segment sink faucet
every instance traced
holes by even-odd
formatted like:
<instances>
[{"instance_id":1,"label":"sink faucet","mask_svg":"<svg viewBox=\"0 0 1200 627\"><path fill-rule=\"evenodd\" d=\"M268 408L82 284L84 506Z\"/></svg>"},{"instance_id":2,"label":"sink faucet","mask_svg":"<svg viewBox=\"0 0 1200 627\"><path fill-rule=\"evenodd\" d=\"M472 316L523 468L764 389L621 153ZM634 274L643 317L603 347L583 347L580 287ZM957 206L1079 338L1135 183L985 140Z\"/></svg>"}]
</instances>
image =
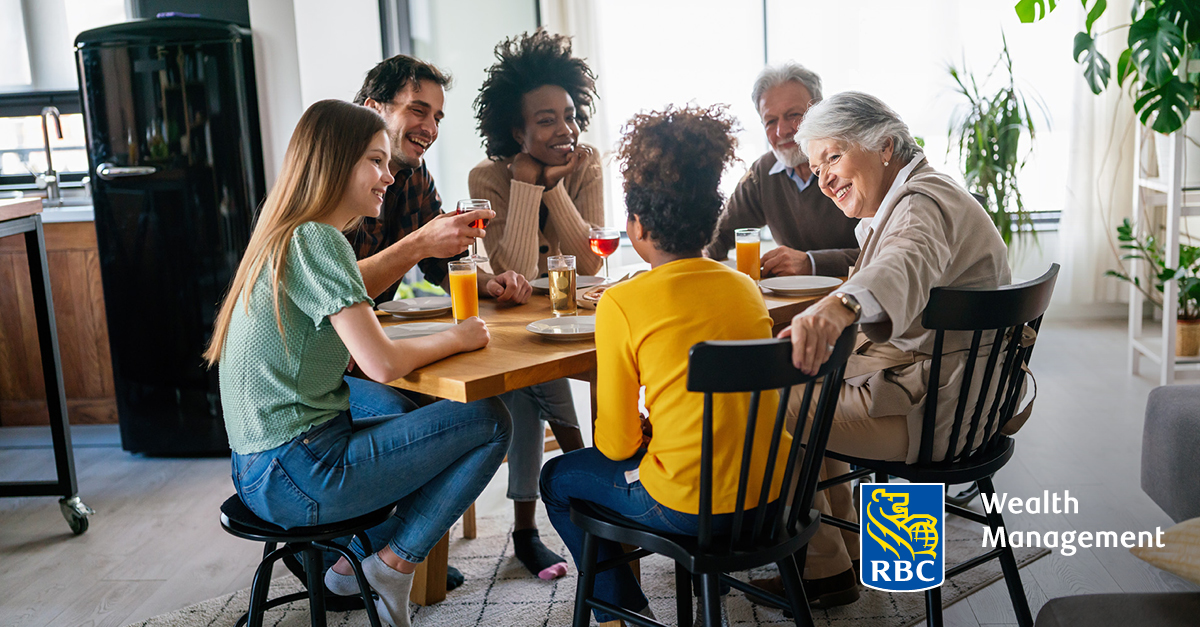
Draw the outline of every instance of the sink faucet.
<instances>
[{"instance_id":1,"label":"sink faucet","mask_svg":"<svg viewBox=\"0 0 1200 627\"><path fill-rule=\"evenodd\" d=\"M63 139L59 110L53 106L48 106L43 108L41 113L43 130L44 145L47 169L44 175L47 192L47 199L53 201L59 200L61 196L56 172L53 167L49 131L49 124L48 119L52 117L55 126L58 139Z\"/></svg>"}]
</instances>

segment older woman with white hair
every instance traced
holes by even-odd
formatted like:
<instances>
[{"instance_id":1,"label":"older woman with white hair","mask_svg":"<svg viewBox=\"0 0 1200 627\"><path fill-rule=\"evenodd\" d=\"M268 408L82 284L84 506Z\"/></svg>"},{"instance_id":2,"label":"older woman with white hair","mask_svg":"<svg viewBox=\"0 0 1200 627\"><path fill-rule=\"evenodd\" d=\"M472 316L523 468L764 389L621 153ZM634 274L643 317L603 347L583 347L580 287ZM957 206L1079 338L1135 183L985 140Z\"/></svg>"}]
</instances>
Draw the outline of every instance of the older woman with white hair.
<instances>
[{"instance_id":1,"label":"older woman with white hair","mask_svg":"<svg viewBox=\"0 0 1200 627\"><path fill-rule=\"evenodd\" d=\"M957 183L928 164L903 120L881 100L863 93L845 91L811 107L795 138L808 155L821 190L849 217L861 219L856 232L862 251L845 285L794 318L780 336L792 338L794 365L813 374L827 359L842 330L858 322L865 336L850 358L827 449L858 457L914 463L917 459L934 333L921 326L921 317L933 286L995 288L1011 282L1005 244L982 206ZM850 552L858 553L858 537L824 524L809 546L804 583L811 605L825 608L855 601L859 595ZM933 460L943 459L949 446L950 426L967 356L949 354L970 344L970 334L948 336L938 391L939 417ZM856 520L849 483L844 483L818 495L817 507L840 518ZM826 459L824 476L836 476L849 470L845 464ZM788 408L793 417L799 412L798 402Z\"/></svg>"}]
</instances>

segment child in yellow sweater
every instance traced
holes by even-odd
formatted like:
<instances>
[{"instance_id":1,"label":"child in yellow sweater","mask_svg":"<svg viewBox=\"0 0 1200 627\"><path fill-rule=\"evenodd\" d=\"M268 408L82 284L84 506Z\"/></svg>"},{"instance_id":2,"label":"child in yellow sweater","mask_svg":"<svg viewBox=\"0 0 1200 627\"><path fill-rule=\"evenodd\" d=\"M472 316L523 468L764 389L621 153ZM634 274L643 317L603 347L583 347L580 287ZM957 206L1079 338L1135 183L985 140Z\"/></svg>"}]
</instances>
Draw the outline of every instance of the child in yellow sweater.
<instances>
[{"instance_id":1,"label":"child in yellow sweater","mask_svg":"<svg viewBox=\"0 0 1200 627\"><path fill-rule=\"evenodd\" d=\"M724 167L735 157L731 118L721 108L701 109L690 107L635 116L621 145L628 217L627 232L636 252L653 267L650 271L606 291L597 308L598 405L593 448L574 451L549 461L542 470L541 491L552 523L578 563L584 535L569 518L569 499L590 500L643 525L681 534L696 534L698 520L701 429L703 395L686 391L689 348L700 341L770 338L772 323L759 290L750 278L701 255L713 233L723 201L717 187ZM749 396L724 398L714 407L715 467L735 467L740 459ZM620 567L596 574L595 593L597 598L637 612L649 605L629 567ZM729 525L736 502L736 475L717 474L713 488L714 529L719 533ZM654 434L645 449L638 407L641 387ZM774 394L763 395L759 417L771 421L777 406ZM761 429L762 443L756 443L756 464L764 464L771 430ZM600 561L622 553L618 545L600 539ZM617 617L597 609L594 617L601 623ZM748 494L757 494L760 486L749 486Z\"/></svg>"}]
</instances>

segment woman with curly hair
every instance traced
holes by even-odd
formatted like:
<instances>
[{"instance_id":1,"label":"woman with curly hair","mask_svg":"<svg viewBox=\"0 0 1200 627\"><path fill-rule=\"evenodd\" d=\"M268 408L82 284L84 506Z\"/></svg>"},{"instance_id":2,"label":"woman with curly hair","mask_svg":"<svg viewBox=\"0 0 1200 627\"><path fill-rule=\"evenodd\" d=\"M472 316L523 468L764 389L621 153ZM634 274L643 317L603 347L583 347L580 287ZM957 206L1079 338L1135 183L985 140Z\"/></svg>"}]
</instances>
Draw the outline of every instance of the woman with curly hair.
<instances>
[{"instance_id":1,"label":"woman with curly hair","mask_svg":"<svg viewBox=\"0 0 1200 627\"><path fill-rule=\"evenodd\" d=\"M548 461L542 472L541 489L551 522L579 563L583 532L569 520L570 499L591 501L650 527L680 534L697 534L703 397L686 390L688 349L699 341L771 338L772 322L758 288L749 277L701 255L712 236L723 202L718 186L724 167L734 159L733 121L722 106L703 109L690 106L635 116L627 127L620 149L628 215L627 230L636 252L651 265L651 270L606 291L596 311L598 403L594 432L595 447L572 452ZM741 458L741 438L718 435L744 430L749 398L728 398L714 413L714 463L716 468L735 467ZM595 596L607 602L645 615L649 605L629 567L623 566L596 573ZM737 500L736 474L713 485L714 532L727 532ZM644 446L638 394L643 385L653 436ZM753 450L758 463L765 463L771 432L763 428ZM759 417L770 421L776 412L777 397L763 394ZM600 561L621 555L618 544L598 539ZM617 618L598 609L594 616L600 623ZM750 485L746 495L758 494L759 485Z\"/></svg>"},{"instance_id":2,"label":"woman with curly hair","mask_svg":"<svg viewBox=\"0 0 1200 627\"><path fill-rule=\"evenodd\" d=\"M595 96L595 76L583 60L573 57L570 38L539 31L506 40L495 46L496 63L491 66L475 103L476 115L488 157L469 173L470 196L489 200L496 214L486 228L485 244L493 272L516 271L531 280L547 274L546 259L552 255L575 255L580 274L595 274L603 260L590 251L588 237L590 228L603 225L603 184L598 151L578 142L579 133L587 128ZM548 580L563 576L567 571L565 559L546 548L539 537L535 520L539 473L543 458L545 421L549 423L563 451L581 449L583 444L568 382L562 379L508 393L502 397L515 419L509 454L509 498L514 501L515 517L513 544L518 559L536 576Z\"/></svg>"}]
</instances>

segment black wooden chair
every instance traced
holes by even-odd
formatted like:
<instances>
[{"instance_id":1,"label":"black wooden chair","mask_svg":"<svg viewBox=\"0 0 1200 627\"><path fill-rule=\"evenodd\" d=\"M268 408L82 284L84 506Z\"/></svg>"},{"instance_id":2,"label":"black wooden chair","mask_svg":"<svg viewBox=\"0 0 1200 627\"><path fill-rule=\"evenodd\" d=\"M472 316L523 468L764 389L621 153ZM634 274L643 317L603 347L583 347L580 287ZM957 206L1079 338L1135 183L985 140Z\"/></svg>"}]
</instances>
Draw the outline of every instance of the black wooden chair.
<instances>
[{"instance_id":1,"label":"black wooden chair","mask_svg":"<svg viewBox=\"0 0 1200 627\"><path fill-rule=\"evenodd\" d=\"M925 328L936 331L929 381L939 381L946 332L973 332L949 440L956 444L966 429L964 444L948 450L944 460L933 461L938 388L930 384L926 399L918 461L914 464L865 459L826 450L826 456L859 467L854 472L820 482L818 490L874 473L878 482L887 482L889 474L914 483L959 484L977 482L981 493L989 497L995 494L992 477L1014 455L1015 441L1001 432L1017 411L1033 343L1052 294L1060 266L1054 263L1044 275L1033 281L992 290L933 288L921 322ZM946 570L947 579L998 557L1020 627L1032 627L1033 622L1012 549L1005 544ZM984 515L947 501L946 512L988 526L994 532L1005 524L999 512ZM932 627L942 626L941 588L926 590L927 623ZM967 417L965 407L971 389L988 389L994 380L997 392L989 404L981 401ZM823 522L859 533L857 523L823 516ZM991 346L983 372L974 373L981 346ZM967 444L981 437L983 442L972 450ZM984 345L984 336L992 339Z\"/></svg>"},{"instance_id":2,"label":"black wooden chair","mask_svg":"<svg viewBox=\"0 0 1200 627\"><path fill-rule=\"evenodd\" d=\"M655 552L676 561L677 608L680 625L692 625L692 575L698 574L704 624L711 627L721 626L719 583L722 573L746 570L775 562L783 576L788 599L773 596L774 601L792 609L798 625L813 625L795 555L803 549L820 524L819 512L811 508L823 453L842 381L845 364L852 350L858 326L853 325L843 333L829 359L815 376L807 376L792 366L790 341L773 339L698 343L690 349L687 390L704 394L703 434L699 457L701 467L698 536L681 536L643 527L593 503L572 500L570 519L585 532L574 616L574 627L587 627L591 608L599 608L641 627L661 627L661 623L592 597L596 573L623 565ZM717 535L712 531L713 439L713 394L749 392L751 397L738 478L738 502L729 535ZM806 384L796 434L804 433L816 382L823 380L814 419L808 427L808 446L802 446L800 437L794 438L785 459L779 459L788 399L793 385ZM748 513L745 508L755 430L770 427L772 440L759 495L749 495L756 506ZM784 498L768 504L771 480L779 463L785 464L783 486L795 486L791 509L783 507ZM762 391L780 389L778 410L773 424L758 424L757 415ZM642 548L597 564L598 537ZM754 588L733 578L724 578L730 585L749 592ZM734 468L720 468L718 472L733 473Z\"/></svg>"},{"instance_id":3,"label":"black wooden chair","mask_svg":"<svg viewBox=\"0 0 1200 627\"><path fill-rule=\"evenodd\" d=\"M380 621L373 602L370 589L357 556L351 551L337 543L336 539L351 536L358 537L368 554L373 550L365 531L386 521L394 512L395 506L389 506L346 521L285 530L254 515L235 493L221 505L221 524L225 531L240 538L265 543L262 561L256 571L252 586L248 611L239 618L236 626L262 627L265 610L306 598L309 599L312 627L326 627L323 575L321 568L306 568L307 591L294 593L267 600L274 563L286 556L304 555L304 564L323 564L322 550L331 550L345 557L353 567L372 627L380 627Z\"/></svg>"}]
</instances>

